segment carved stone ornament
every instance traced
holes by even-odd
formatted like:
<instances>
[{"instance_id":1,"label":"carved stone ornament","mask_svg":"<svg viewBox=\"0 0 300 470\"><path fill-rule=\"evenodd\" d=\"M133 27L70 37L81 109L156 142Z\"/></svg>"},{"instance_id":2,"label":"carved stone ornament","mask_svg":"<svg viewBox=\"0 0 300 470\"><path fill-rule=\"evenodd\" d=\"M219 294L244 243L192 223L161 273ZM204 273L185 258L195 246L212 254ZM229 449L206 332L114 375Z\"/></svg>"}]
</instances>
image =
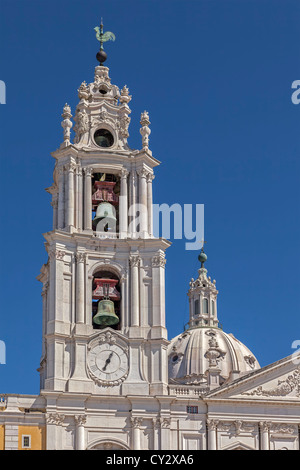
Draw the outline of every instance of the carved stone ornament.
<instances>
[{"instance_id":1,"label":"carved stone ornament","mask_svg":"<svg viewBox=\"0 0 300 470\"><path fill-rule=\"evenodd\" d=\"M272 423L270 426L270 432L280 434L289 434L294 435L292 434L297 434L297 425L288 424L280 423Z\"/></svg>"},{"instance_id":2,"label":"carved stone ornament","mask_svg":"<svg viewBox=\"0 0 300 470\"><path fill-rule=\"evenodd\" d=\"M143 418L139 417L132 417L130 421L131 421L131 424L133 428L140 428L141 424L142 426Z\"/></svg>"},{"instance_id":3,"label":"carved stone ornament","mask_svg":"<svg viewBox=\"0 0 300 470\"><path fill-rule=\"evenodd\" d=\"M218 420L208 419L207 420L207 427L209 431L217 430L219 422Z\"/></svg>"},{"instance_id":4,"label":"carved stone ornament","mask_svg":"<svg viewBox=\"0 0 300 470\"><path fill-rule=\"evenodd\" d=\"M131 255L129 259L130 265L132 267L138 267L140 266L140 262L141 260L139 256L140 255Z\"/></svg>"},{"instance_id":5,"label":"carved stone ornament","mask_svg":"<svg viewBox=\"0 0 300 470\"><path fill-rule=\"evenodd\" d=\"M166 261L165 256L162 254L161 254L154 256L152 259L152 267L165 267Z\"/></svg>"},{"instance_id":6,"label":"carved stone ornament","mask_svg":"<svg viewBox=\"0 0 300 470\"><path fill-rule=\"evenodd\" d=\"M79 263L84 263L86 259L86 253L81 252L77 252L75 255L76 262Z\"/></svg>"},{"instance_id":7,"label":"carved stone ornament","mask_svg":"<svg viewBox=\"0 0 300 470\"><path fill-rule=\"evenodd\" d=\"M264 389L261 385L254 390L250 392L243 392L242 395L255 396L266 396L271 397L282 396L286 396L294 392L295 396L300 397L300 368L298 368L284 380L278 380L278 383L277 387L270 389Z\"/></svg>"},{"instance_id":8,"label":"carved stone ornament","mask_svg":"<svg viewBox=\"0 0 300 470\"><path fill-rule=\"evenodd\" d=\"M169 428L171 424L171 418L165 418L167 417L161 419L161 427L164 428Z\"/></svg>"},{"instance_id":9,"label":"carved stone ornament","mask_svg":"<svg viewBox=\"0 0 300 470\"><path fill-rule=\"evenodd\" d=\"M89 87L84 80L80 86L78 90L78 96L80 100L87 101L91 95L89 88Z\"/></svg>"},{"instance_id":10,"label":"carved stone ornament","mask_svg":"<svg viewBox=\"0 0 300 470\"><path fill-rule=\"evenodd\" d=\"M61 250L54 249L49 252L49 255L51 259L63 260L66 253L65 251Z\"/></svg>"},{"instance_id":11,"label":"carved stone ornament","mask_svg":"<svg viewBox=\"0 0 300 470\"><path fill-rule=\"evenodd\" d=\"M209 348L204 355L204 357L208 359L209 363L209 367L217 367L219 361L224 358L226 352L220 349L217 341L215 336L216 336L215 332L212 330L210 330L205 333L210 336L210 338L208 342L209 344Z\"/></svg>"},{"instance_id":12,"label":"carved stone ornament","mask_svg":"<svg viewBox=\"0 0 300 470\"><path fill-rule=\"evenodd\" d=\"M79 143L79 142L81 138L85 133L89 131L89 119L85 109L77 109L74 119L76 123L74 127L74 130L76 134L76 136L74 140L75 143Z\"/></svg>"},{"instance_id":13,"label":"carved stone ornament","mask_svg":"<svg viewBox=\"0 0 300 470\"><path fill-rule=\"evenodd\" d=\"M76 425L79 426L84 426L82 425L86 424L87 417L84 415L75 415L74 417Z\"/></svg>"},{"instance_id":14,"label":"carved stone ornament","mask_svg":"<svg viewBox=\"0 0 300 470\"><path fill-rule=\"evenodd\" d=\"M132 97L129 94L129 90L127 86L125 85L121 91L119 98L119 100L123 105L123 103L128 104L131 100Z\"/></svg>"},{"instance_id":15,"label":"carved stone ornament","mask_svg":"<svg viewBox=\"0 0 300 470\"><path fill-rule=\"evenodd\" d=\"M66 103L63 109L63 115L62 113L63 120L61 124L63 128L64 140L65 143L69 143L70 139L70 131L73 125L71 118L72 117L71 110L70 106Z\"/></svg>"},{"instance_id":16,"label":"carved stone ornament","mask_svg":"<svg viewBox=\"0 0 300 470\"><path fill-rule=\"evenodd\" d=\"M229 432L229 433L234 435L238 435L242 432L251 432L255 431L256 426L255 423L247 422L240 420L236 420L234 421L219 421L218 424L218 430L220 431L224 431Z\"/></svg>"},{"instance_id":17,"label":"carved stone ornament","mask_svg":"<svg viewBox=\"0 0 300 470\"><path fill-rule=\"evenodd\" d=\"M105 342L109 344L115 344L116 342L116 338L112 333L108 332L104 333L106 334L101 334L99 337L99 344L101 344Z\"/></svg>"},{"instance_id":18,"label":"carved stone ornament","mask_svg":"<svg viewBox=\"0 0 300 470\"><path fill-rule=\"evenodd\" d=\"M46 414L46 422L47 424L62 425L65 418L65 415L56 413L48 413L50 414Z\"/></svg>"}]
</instances>

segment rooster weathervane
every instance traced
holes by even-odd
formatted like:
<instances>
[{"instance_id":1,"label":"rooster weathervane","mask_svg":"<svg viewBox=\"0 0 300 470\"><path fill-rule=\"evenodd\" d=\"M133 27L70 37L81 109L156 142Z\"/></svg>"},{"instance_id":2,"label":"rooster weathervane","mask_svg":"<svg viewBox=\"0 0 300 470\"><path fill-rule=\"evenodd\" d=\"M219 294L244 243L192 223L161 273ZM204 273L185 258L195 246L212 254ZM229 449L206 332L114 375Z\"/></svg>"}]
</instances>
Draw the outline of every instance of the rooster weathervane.
<instances>
[{"instance_id":1,"label":"rooster weathervane","mask_svg":"<svg viewBox=\"0 0 300 470\"><path fill-rule=\"evenodd\" d=\"M97 54L96 57L97 59L100 63L101 66L105 60L106 60L107 56L103 49L103 43L108 41L111 40L111 41L115 41L115 34L109 31L103 33L103 26L102 17L100 27L98 26L93 29L96 31L96 37L97 39L100 43L100 50Z\"/></svg>"}]
</instances>

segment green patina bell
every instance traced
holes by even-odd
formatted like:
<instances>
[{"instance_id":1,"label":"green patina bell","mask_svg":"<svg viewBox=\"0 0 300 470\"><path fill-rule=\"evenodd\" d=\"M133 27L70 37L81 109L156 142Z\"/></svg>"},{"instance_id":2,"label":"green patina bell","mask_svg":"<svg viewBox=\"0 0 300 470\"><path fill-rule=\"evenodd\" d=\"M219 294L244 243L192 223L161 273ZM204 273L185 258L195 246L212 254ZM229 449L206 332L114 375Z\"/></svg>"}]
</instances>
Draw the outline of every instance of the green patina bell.
<instances>
[{"instance_id":1,"label":"green patina bell","mask_svg":"<svg viewBox=\"0 0 300 470\"><path fill-rule=\"evenodd\" d=\"M93 322L101 326L111 326L116 324L119 323L119 319L117 315L115 313L114 306L114 302L110 300L106 299L99 301L98 306L97 314L93 317Z\"/></svg>"}]
</instances>

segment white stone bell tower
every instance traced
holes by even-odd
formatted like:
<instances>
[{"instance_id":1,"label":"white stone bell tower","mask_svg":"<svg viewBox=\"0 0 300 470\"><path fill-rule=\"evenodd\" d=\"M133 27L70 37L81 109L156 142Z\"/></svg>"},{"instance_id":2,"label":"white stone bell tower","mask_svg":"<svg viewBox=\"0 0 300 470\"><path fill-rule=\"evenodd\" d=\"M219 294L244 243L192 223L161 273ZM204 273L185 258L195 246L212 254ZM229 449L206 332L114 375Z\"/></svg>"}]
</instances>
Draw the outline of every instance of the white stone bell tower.
<instances>
[{"instance_id":1,"label":"white stone bell tower","mask_svg":"<svg viewBox=\"0 0 300 470\"><path fill-rule=\"evenodd\" d=\"M62 122L64 139L59 149L52 153L55 163L52 186L46 190L52 195L53 229L45 234L48 261L42 268L39 279L43 284L43 349L40 367L41 389L46 397L54 392L118 396L139 395L148 396L167 394L167 334L165 326L165 250L171 244L164 239L154 238L152 227L152 182L154 178L154 168L160 163L152 154L148 146L150 132L148 112L144 111L141 116L142 149L133 151L128 145L130 114L129 104L131 97L126 85L121 90L110 82L109 69L101 64L95 68L94 80L90 83L83 82L78 89L79 102L75 111L73 126L70 106L66 104L63 109ZM71 137L72 127L76 135L72 143Z\"/></svg>"}]
</instances>

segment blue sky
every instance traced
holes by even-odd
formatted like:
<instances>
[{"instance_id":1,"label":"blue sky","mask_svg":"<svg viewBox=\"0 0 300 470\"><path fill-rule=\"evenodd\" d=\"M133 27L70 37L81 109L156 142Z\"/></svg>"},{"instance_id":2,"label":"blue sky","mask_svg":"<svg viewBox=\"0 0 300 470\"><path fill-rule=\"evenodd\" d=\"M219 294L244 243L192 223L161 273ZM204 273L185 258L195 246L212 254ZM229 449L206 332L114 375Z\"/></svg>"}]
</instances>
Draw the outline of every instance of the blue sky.
<instances>
[{"instance_id":1,"label":"blue sky","mask_svg":"<svg viewBox=\"0 0 300 470\"><path fill-rule=\"evenodd\" d=\"M233 334L254 352L262 366L292 354L291 343L300 339L299 239L300 107L291 103L292 81L300 79L300 3L296 0L157 0L50 1L1 0L1 66L0 79L5 81L7 89L7 105L0 105L1 133L1 259L0 282L1 302L0 339L6 343L6 365L0 365L0 393L38 393L42 313L41 284L35 279L47 257L42 234L51 229L52 213L49 195L43 190L51 185L54 160L49 154L60 146L62 139L61 116L63 106L67 101L74 111L78 100L77 89L83 80L92 82L98 46L93 29L103 16L105 29L115 32L116 42L105 45L112 82L121 87L126 84L132 94L130 136L129 142L132 148L141 148L139 117L145 109L149 112L151 124L150 146L154 156L162 162L154 181L154 203L204 204L207 268L219 291L218 315L225 331ZM170 339L181 332L188 319L187 289L190 278L196 276L199 265L196 251L185 251L185 240L175 240L167 252L166 279L167 324Z\"/></svg>"}]
</instances>

